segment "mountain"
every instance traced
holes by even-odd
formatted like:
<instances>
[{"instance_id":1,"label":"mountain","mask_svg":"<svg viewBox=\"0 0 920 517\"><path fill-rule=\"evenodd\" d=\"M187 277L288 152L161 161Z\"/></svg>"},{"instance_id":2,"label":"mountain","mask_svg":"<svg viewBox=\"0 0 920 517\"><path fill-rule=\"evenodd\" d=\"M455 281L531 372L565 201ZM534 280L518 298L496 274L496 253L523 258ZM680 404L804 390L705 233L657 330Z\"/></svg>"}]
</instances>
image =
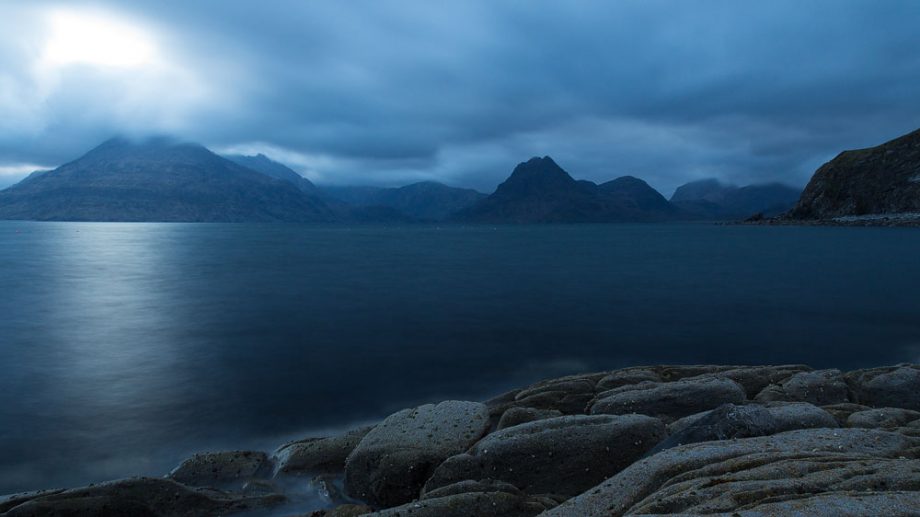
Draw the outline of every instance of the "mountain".
<instances>
[{"instance_id":1,"label":"mountain","mask_svg":"<svg viewBox=\"0 0 920 517\"><path fill-rule=\"evenodd\" d=\"M303 192L316 196L320 195L319 189L310 181L295 171L284 165L271 159L261 153L254 156L236 155L226 155L224 157L242 166L276 179L286 181L296 186Z\"/></svg>"},{"instance_id":2,"label":"mountain","mask_svg":"<svg viewBox=\"0 0 920 517\"><path fill-rule=\"evenodd\" d=\"M818 169L806 187L798 202L788 217L801 220L824 220L838 217L895 214L920 213L920 129L875 147L858 150L845 151Z\"/></svg>"},{"instance_id":3,"label":"mountain","mask_svg":"<svg viewBox=\"0 0 920 517\"><path fill-rule=\"evenodd\" d=\"M0 219L103 221L269 222L276 221L307 222L332 220L333 214L320 199L308 195L289 183L271 178L216 155L201 145L160 138L138 141L116 138L103 143L80 158L51 171L31 176L0 193Z\"/></svg>"},{"instance_id":4,"label":"mountain","mask_svg":"<svg viewBox=\"0 0 920 517\"><path fill-rule=\"evenodd\" d=\"M458 211L469 207L486 196L474 190L451 187L440 183L427 181L396 188L356 187L332 187L323 189L327 196L332 197L359 207L368 208L389 208L411 219L427 221L439 221Z\"/></svg>"},{"instance_id":5,"label":"mountain","mask_svg":"<svg viewBox=\"0 0 920 517\"><path fill-rule=\"evenodd\" d=\"M723 183L715 179L705 179L683 185L677 189L670 199L671 203L681 210L685 217L699 219L742 219L758 213L767 216L774 216L786 212L794 206L802 191L793 187L777 183L753 185L742 187Z\"/></svg>"},{"instance_id":6,"label":"mountain","mask_svg":"<svg viewBox=\"0 0 920 517\"><path fill-rule=\"evenodd\" d=\"M624 177L599 185L589 181L576 181L547 155L542 158L533 158L517 165L508 179L499 186L494 193L470 207L457 213L454 218L461 221L478 222L541 223L613 222L666 220L673 217L676 212L668 201L643 181L632 177Z\"/></svg>"}]
</instances>

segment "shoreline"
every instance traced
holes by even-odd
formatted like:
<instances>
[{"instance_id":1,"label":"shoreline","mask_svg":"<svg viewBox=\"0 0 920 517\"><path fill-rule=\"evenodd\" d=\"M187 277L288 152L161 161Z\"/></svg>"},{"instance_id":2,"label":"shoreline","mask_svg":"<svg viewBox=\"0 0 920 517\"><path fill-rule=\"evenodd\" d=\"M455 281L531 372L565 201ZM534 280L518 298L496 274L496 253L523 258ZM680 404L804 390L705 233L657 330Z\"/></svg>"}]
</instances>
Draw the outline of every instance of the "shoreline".
<instances>
[{"instance_id":1,"label":"shoreline","mask_svg":"<svg viewBox=\"0 0 920 517\"><path fill-rule=\"evenodd\" d=\"M345 517L355 515L480 516L660 515L746 511L753 515L782 515L794 509L813 515L834 515L833 508L849 508L849 515L906 515L920 506L920 365L903 364L850 371L816 370L804 365L758 366L681 365L636 367L543 380L484 401L446 401L398 411L380 422L331 436L307 437L280 445L275 451L220 451L195 454L162 478L132 478L78 488L42 491L0 498L0 515L7 517L72 514L184 516L223 514ZM784 482L790 469L801 473Z\"/></svg>"}]
</instances>

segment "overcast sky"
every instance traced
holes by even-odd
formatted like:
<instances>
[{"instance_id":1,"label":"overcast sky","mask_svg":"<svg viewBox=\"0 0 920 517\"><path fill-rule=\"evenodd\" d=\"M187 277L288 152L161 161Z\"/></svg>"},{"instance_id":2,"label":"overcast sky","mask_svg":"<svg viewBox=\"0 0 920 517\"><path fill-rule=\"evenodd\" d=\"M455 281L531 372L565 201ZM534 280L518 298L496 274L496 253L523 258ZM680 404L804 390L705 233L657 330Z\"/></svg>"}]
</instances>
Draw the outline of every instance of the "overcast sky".
<instances>
[{"instance_id":1,"label":"overcast sky","mask_svg":"<svg viewBox=\"0 0 920 517\"><path fill-rule=\"evenodd\" d=\"M843 149L871 146L920 127L920 1L861 1L533 1L468 0L456 1L102 1L92 2L0 1L0 186L34 169L60 165L114 135L168 134L200 142L219 152L266 153L320 183L397 185L428 178L490 192L517 163L535 155L550 155L576 178L602 181L626 174L640 176L668 196L679 183L711 176L742 184L774 180L802 186L816 167Z\"/></svg>"}]
</instances>

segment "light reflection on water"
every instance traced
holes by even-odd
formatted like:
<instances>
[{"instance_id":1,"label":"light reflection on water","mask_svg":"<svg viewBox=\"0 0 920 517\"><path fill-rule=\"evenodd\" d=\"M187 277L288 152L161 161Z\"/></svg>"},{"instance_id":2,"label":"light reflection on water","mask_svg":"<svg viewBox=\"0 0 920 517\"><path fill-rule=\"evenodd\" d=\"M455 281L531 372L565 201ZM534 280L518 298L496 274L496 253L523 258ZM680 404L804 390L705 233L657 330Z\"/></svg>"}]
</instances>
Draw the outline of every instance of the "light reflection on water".
<instances>
[{"instance_id":1,"label":"light reflection on water","mask_svg":"<svg viewBox=\"0 0 920 517\"><path fill-rule=\"evenodd\" d=\"M702 225L515 227L362 227L267 225L36 223L0 222L0 493L43 487L74 485L133 474L164 474L186 454L201 449L254 447L268 450L311 429L335 429L378 418L406 405L448 398L483 398L518 384L575 371L664 362L799 362L847 368L916 359L920 332L919 231L886 229L718 227Z\"/></svg>"}]
</instances>

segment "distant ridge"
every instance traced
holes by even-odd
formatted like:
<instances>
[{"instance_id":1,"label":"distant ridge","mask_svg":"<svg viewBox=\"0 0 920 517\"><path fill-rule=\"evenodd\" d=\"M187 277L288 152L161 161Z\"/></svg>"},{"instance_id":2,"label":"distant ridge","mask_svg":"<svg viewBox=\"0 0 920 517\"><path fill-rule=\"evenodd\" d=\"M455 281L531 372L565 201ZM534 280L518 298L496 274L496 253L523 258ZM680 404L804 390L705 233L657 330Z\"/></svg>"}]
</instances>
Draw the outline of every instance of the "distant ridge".
<instances>
[{"instance_id":1,"label":"distant ridge","mask_svg":"<svg viewBox=\"0 0 920 517\"><path fill-rule=\"evenodd\" d=\"M476 190L452 187L433 181L419 182L396 188L358 187L333 187L320 189L328 196L351 204L357 207L369 208L373 207L391 209L412 219L422 221L441 221L456 212L467 208L486 196Z\"/></svg>"},{"instance_id":2,"label":"distant ridge","mask_svg":"<svg viewBox=\"0 0 920 517\"><path fill-rule=\"evenodd\" d=\"M319 189L309 180L287 166L279 162L273 160L260 153L254 156L240 155L225 155L224 157L242 166L276 179L289 182L297 187L304 192L313 195L320 195Z\"/></svg>"},{"instance_id":3,"label":"distant ridge","mask_svg":"<svg viewBox=\"0 0 920 517\"><path fill-rule=\"evenodd\" d=\"M589 181L576 181L549 156L540 158L536 157L517 165L508 179L499 186L493 194L455 215L455 220L473 222L529 223L555 223L655 221L669 220L677 213L667 200L643 181L633 177L624 177L599 185Z\"/></svg>"},{"instance_id":4,"label":"distant ridge","mask_svg":"<svg viewBox=\"0 0 920 517\"><path fill-rule=\"evenodd\" d=\"M779 215L791 209L799 198L801 190L790 186L777 183L750 185L742 187L723 183L716 179L705 179L688 183L677 188L670 200L683 214L684 218L711 219L743 219L759 213L767 217Z\"/></svg>"},{"instance_id":5,"label":"distant ridge","mask_svg":"<svg viewBox=\"0 0 920 517\"><path fill-rule=\"evenodd\" d=\"M200 145L167 138L154 138L136 141L123 138L113 138L93 149L80 158L51 171L32 176L0 193L0 219L15 219L78 221L174 221L203 222L268 222L277 221L298 222L331 221L335 216L322 201L306 194L288 182L273 179L217 155Z\"/></svg>"}]
</instances>

